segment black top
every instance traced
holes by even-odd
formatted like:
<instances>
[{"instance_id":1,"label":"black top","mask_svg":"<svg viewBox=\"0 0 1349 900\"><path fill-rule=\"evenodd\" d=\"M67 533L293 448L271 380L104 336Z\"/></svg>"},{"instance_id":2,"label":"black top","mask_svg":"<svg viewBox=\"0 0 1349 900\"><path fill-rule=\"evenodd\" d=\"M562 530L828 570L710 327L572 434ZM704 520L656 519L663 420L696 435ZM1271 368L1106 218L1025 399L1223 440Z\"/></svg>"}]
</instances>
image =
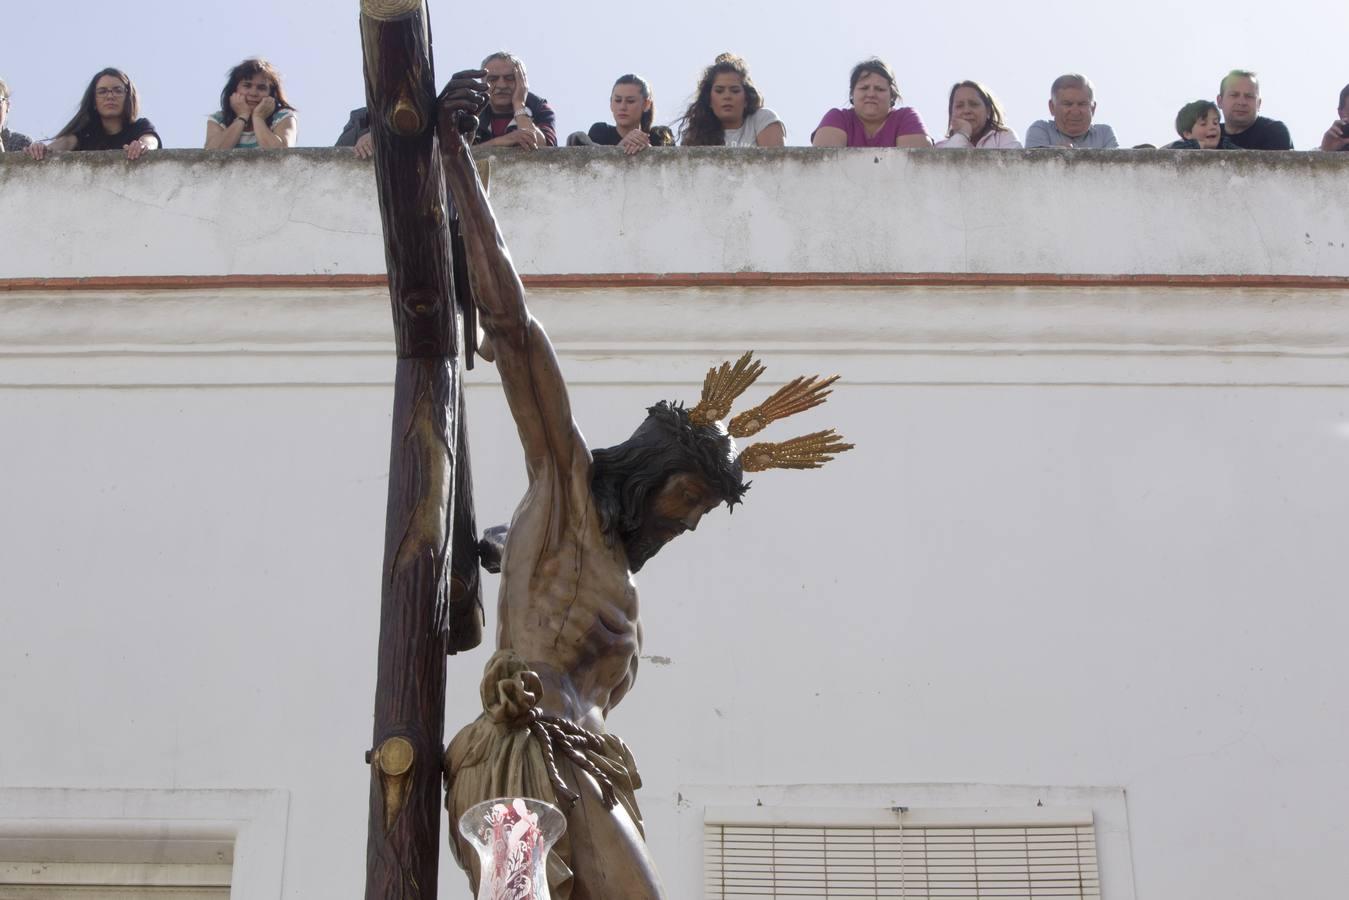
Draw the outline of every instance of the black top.
<instances>
[{"instance_id":1,"label":"black top","mask_svg":"<svg viewBox=\"0 0 1349 900\"><path fill-rule=\"evenodd\" d=\"M1164 149L1176 149L1195 150L1202 149L1197 140L1191 139L1181 139L1168 144ZM1215 149L1224 150L1242 149L1233 142L1230 136L1223 134L1220 138L1219 146Z\"/></svg>"},{"instance_id":2,"label":"black top","mask_svg":"<svg viewBox=\"0 0 1349 900\"><path fill-rule=\"evenodd\" d=\"M26 135L5 129L0 129L0 152L17 152L22 150L32 143L31 139Z\"/></svg>"},{"instance_id":3,"label":"black top","mask_svg":"<svg viewBox=\"0 0 1349 900\"><path fill-rule=\"evenodd\" d=\"M620 143L621 137L615 125L609 123L597 122L591 126L588 136L595 145L615 146ZM650 139L651 146L674 146L674 137L672 131L664 126L655 126L648 132Z\"/></svg>"},{"instance_id":4,"label":"black top","mask_svg":"<svg viewBox=\"0 0 1349 900\"><path fill-rule=\"evenodd\" d=\"M1293 150L1290 133L1284 123L1262 116L1258 116L1251 126L1240 133L1232 134L1223 125L1223 132L1239 149L1260 150Z\"/></svg>"},{"instance_id":5,"label":"black top","mask_svg":"<svg viewBox=\"0 0 1349 900\"><path fill-rule=\"evenodd\" d=\"M152 124L147 118L140 118L132 123L116 134L107 134L103 128L101 120L97 120L86 129L76 134L77 142L76 150L85 151L119 150L133 141L148 134L160 138Z\"/></svg>"}]
</instances>

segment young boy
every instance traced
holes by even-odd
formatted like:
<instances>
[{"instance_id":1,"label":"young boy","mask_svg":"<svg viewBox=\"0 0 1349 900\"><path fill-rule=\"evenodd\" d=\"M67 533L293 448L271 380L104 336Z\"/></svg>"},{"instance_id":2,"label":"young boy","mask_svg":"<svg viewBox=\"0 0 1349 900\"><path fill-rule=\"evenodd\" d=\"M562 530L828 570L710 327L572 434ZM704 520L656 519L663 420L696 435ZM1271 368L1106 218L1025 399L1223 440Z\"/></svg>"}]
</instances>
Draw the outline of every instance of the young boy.
<instances>
[{"instance_id":1,"label":"young boy","mask_svg":"<svg viewBox=\"0 0 1349 900\"><path fill-rule=\"evenodd\" d=\"M1220 112L1216 104L1208 100L1198 100L1181 107L1175 121L1176 130L1182 139L1169 144L1166 149L1240 149L1222 132Z\"/></svg>"}]
</instances>

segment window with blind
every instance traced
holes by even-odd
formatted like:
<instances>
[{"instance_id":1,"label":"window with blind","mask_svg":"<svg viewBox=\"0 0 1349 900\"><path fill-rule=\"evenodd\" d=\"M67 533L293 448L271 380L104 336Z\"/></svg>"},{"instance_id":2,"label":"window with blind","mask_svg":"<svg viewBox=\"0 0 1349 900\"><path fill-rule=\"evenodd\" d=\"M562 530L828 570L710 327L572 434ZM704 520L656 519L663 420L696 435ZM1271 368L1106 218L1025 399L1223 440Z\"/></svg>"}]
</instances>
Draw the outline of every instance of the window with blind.
<instances>
[{"instance_id":1,"label":"window with blind","mask_svg":"<svg viewBox=\"0 0 1349 900\"><path fill-rule=\"evenodd\" d=\"M163 864L130 866L123 865L66 863L16 864L0 864L0 900L228 900L230 893L229 866L200 866Z\"/></svg>"},{"instance_id":2,"label":"window with blind","mask_svg":"<svg viewBox=\"0 0 1349 900\"><path fill-rule=\"evenodd\" d=\"M285 790L252 790L20 788L0 788L0 900L276 900L282 896L289 799Z\"/></svg>"},{"instance_id":3,"label":"window with blind","mask_svg":"<svg viewBox=\"0 0 1349 900\"><path fill-rule=\"evenodd\" d=\"M25 837L0 833L0 900L226 900L230 897L233 849L231 842L224 839L193 839L149 838L139 835L129 837L106 828L79 836L49 837Z\"/></svg>"},{"instance_id":4,"label":"window with blind","mask_svg":"<svg viewBox=\"0 0 1349 900\"><path fill-rule=\"evenodd\" d=\"M810 810L708 811L704 828L705 899L728 898L912 898L954 900L985 898L1097 898L1101 897L1091 811L1039 808L1028 810L837 810L813 817Z\"/></svg>"}]
</instances>

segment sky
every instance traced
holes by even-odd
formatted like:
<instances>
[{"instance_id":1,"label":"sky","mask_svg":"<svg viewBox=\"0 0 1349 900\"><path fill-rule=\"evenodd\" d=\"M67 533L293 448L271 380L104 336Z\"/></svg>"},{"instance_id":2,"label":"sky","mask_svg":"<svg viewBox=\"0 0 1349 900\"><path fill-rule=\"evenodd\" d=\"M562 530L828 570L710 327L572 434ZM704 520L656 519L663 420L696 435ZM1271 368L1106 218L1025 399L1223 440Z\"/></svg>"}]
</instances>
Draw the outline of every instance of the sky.
<instances>
[{"instance_id":1,"label":"sky","mask_svg":"<svg viewBox=\"0 0 1349 900\"><path fill-rule=\"evenodd\" d=\"M1019 135L1032 120L1046 117L1049 83L1062 72L1081 71L1096 84L1097 121L1111 124L1123 145L1170 142L1175 112L1189 100L1215 97L1220 77L1232 67L1259 71L1264 113L1287 122L1297 149L1314 148L1335 117L1338 93L1349 81L1349 2L1295 0L1283 3L1147 0L1123 4L973 0L963 4L696 1L656 3L549 0L466 4L430 0L438 81L498 49L513 50L526 62L531 89L555 106L560 135L609 120L608 93L615 77L633 70L650 80L655 92L658 124L679 117L705 64L727 49L743 56L767 104L786 122L788 144L805 145L824 112L847 102L849 70L860 59L877 54L893 66L905 99L938 137L945 135L947 94L953 82L969 78L990 86ZM142 97L142 113L155 123L168 148L200 147L229 69L246 56L264 55L280 69L289 98L299 111L299 145L332 145L353 108L364 104L357 0L280 0L251 4L170 0L71 0L14 7L6 12L0 72L13 93L9 128L39 139L54 135L70 117L94 71L110 65L128 71Z\"/></svg>"}]
</instances>

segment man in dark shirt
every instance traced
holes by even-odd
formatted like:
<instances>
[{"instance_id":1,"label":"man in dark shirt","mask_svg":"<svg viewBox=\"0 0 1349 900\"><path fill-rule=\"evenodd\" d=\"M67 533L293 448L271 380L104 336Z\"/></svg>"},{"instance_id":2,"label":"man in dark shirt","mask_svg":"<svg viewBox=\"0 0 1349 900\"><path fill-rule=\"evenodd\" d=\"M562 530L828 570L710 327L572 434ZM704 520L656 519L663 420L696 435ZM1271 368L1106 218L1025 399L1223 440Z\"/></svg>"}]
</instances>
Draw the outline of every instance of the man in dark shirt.
<instances>
[{"instance_id":1,"label":"man in dark shirt","mask_svg":"<svg viewBox=\"0 0 1349 900\"><path fill-rule=\"evenodd\" d=\"M1222 79L1217 104L1222 111L1224 120L1223 132L1239 149L1262 150L1292 150L1293 146L1288 129L1282 122L1258 115L1261 103L1259 92L1258 76L1253 71L1233 70Z\"/></svg>"},{"instance_id":2,"label":"man in dark shirt","mask_svg":"<svg viewBox=\"0 0 1349 900\"><path fill-rule=\"evenodd\" d=\"M0 152L20 152L32 142L26 135L12 132L5 126L10 106L9 90L6 83L0 78Z\"/></svg>"},{"instance_id":3,"label":"man in dark shirt","mask_svg":"<svg viewBox=\"0 0 1349 900\"><path fill-rule=\"evenodd\" d=\"M529 91L523 61L506 51L498 51L483 59L484 80L488 87L488 106L479 115L479 126L472 143L482 146L514 146L532 150L544 146L557 146L554 112L545 100Z\"/></svg>"},{"instance_id":4,"label":"man in dark shirt","mask_svg":"<svg viewBox=\"0 0 1349 900\"><path fill-rule=\"evenodd\" d=\"M1320 147L1321 151L1349 151L1349 84L1341 90L1339 97L1338 118L1324 134Z\"/></svg>"}]
</instances>

